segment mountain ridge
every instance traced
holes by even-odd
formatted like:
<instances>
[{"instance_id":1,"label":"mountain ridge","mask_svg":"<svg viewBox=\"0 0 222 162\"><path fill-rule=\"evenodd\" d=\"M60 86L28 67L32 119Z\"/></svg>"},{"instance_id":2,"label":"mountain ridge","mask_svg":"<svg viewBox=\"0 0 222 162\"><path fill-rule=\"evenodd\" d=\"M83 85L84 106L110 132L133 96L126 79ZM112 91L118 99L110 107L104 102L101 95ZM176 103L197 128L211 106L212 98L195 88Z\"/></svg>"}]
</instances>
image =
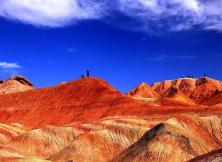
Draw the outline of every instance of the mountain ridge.
<instances>
[{"instance_id":1,"label":"mountain ridge","mask_svg":"<svg viewBox=\"0 0 222 162\"><path fill-rule=\"evenodd\" d=\"M173 88L179 91L191 99L198 104L200 104L204 102L204 101L208 99L218 91L222 91L222 83L221 81L206 77L202 77L204 78L199 78L195 79L191 78L181 78L173 80L165 80L167 81L153 83L153 84L151 87L158 93L162 96L168 97L167 91L171 88Z\"/></svg>"}]
</instances>

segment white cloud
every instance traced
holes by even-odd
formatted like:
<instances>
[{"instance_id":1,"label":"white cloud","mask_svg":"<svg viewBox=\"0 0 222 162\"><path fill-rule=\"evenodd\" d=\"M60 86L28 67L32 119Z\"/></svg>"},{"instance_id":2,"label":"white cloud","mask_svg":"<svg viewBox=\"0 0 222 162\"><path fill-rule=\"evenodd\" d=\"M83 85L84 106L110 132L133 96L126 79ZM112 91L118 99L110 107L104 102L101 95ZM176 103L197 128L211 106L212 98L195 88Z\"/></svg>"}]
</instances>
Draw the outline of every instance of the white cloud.
<instances>
[{"instance_id":1,"label":"white cloud","mask_svg":"<svg viewBox=\"0 0 222 162\"><path fill-rule=\"evenodd\" d=\"M82 20L99 19L112 24L112 20L109 20L113 13L117 11L130 18L130 20L135 21L130 26L124 22L119 22L112 25L121 26L130 29L136 29L145 31L173 31L190 30L197 27L202 30L213 30L222 31L222 0L0 0L0 16L8 19L15 20L37 26L60 27L72 24Z\"/></svg>"},{"instance_id":2,"label":"white cloud","mask_svg":"<svg viewBox=\"0 0 222 162\"><path fill-rule=\"evenodd\" d=\"M15 63L4 62L0 62L0 68L7 69L19 69L23 67Z\"/></svg>"},{"instance_id":3,"label":"white cloud","mask_svg":"<svg viewBox=\"0 0 222 162\"><path fill-rule=\"evenodd\" d=\"M102 3L96 3L91 0L91 4L89 0L79 1L81 0L0 0L0 16L4 17L9 19L16 20L26 23L32 24L37 26L41 26L56 27L63 26L80 20L89 19L94 19L98 18L102 16L101 10L102 6Z\"/></svg>"}]
</instances>

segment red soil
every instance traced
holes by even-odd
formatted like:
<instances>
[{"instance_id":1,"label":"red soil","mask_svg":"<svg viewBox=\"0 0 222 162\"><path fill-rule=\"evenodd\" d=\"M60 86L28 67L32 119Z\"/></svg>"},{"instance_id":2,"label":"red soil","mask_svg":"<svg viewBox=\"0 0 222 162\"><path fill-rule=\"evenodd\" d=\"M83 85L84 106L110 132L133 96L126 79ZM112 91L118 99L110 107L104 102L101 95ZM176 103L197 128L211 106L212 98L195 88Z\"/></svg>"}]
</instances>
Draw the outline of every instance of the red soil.
<instances>
[{"instance_id":1,"label":"red soil","mask_svg":"<svg viewBox=\"0 0 222 162\"><path fill-rule=\"evenodd\" d=\"M31 126L36 126L44 124L66 124L76 120L91 120L101 118L106 112L119 107L126 108L134 107L138 107L141 105L132 99L123 96L117 91L112 87L104 81L99 79L93 78L88 78L70 82L57 86L49 88L38 89L29 91L10 94L0 95L0 108L1 122L21 122Z\"/></svg>"},{"instance_id":2,"label":"red soil","mask_svg":"<svg viewBox=\"0 0 222 162\"><path fill-rule=\"evenodd\" d=\"M184 107L166 106L162 107L160 106L151 106L140 103L130 97L124 96L103 80L95 78L87 78L48 88L38 89L10 94L0 95L0 123L7 123L16 122L32 127L40 127L47 124L56 125L61 125L70 123L76 121L90 121L102 118L106 116L123 115L130 115L146 117L152 116L156 114L161 115L167 115L179 113L198 113L211 114L213 113L217 114L221 112L221 110L217 108L201 107Z\"/></svg>"}]
</instances>

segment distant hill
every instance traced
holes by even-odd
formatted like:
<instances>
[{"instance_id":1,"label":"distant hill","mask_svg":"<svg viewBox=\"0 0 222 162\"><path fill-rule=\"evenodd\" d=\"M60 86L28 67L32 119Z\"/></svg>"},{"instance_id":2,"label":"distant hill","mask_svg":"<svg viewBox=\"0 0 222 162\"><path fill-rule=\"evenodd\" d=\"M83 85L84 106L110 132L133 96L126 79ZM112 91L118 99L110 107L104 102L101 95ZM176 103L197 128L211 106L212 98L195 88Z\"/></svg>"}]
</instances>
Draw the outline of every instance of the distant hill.
<instances>
[{"instance_id":1,"label":"distant hill","mask_svg":"<svg viewBox=\"0 0 222 162\"><path fill-rule=\"evenodd\" d=\"M33 85L28 79L23 76L20 75L15 77L10 77L10 78L4 81L5 80L1 80L0 83L0 94L6 94L18 92L25 91L33 89Z\"/></svg>"},{"instance_id":2,"label":"distant hill","mask_svg":"<svg viewBox=\"0 0 222 162\"><path fill-rule=\"evenodd\" d=\"M204 103L205 101L210 99L211 95L212 96L219 91L222 91L222 82L217 80L216 80L206 77L197 79L187 78L181 78L174 80L167 80L162 82L154 83L152 86L152 87L156 92L162 96L166 97L170 97L174 91L178 92L188 97L194 101L195 103L200 104Z\"/></svg>"},{"instance_id":3,"label":"distant hill","mask_svg":"<svg viewBox=\"0 0 222 162\"><path fill-rule=\"evenodd\" d=\"M126 95L136 97L140 98L138 97L151 98L159 98L160 96L157 92L152 89L147 83L144 82L140 84L125 94L128 94Z\"/></svg>"}]
</instances>

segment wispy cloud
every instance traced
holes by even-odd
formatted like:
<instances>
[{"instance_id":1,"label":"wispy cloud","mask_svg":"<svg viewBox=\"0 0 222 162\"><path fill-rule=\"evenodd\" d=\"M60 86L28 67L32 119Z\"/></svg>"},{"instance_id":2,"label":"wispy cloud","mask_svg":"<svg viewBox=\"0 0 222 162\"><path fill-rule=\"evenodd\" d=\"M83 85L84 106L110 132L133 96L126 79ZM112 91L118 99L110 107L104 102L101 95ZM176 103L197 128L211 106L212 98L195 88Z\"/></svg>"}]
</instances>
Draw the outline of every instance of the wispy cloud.
<instances>
[{"instance_id":1,"label":"wispy cloud","mask_svg":"<svg viewBox=\"0 0 222 162\"><path fill-rule=\"evenodd\" d=\"M161 31L176 31L196 29L209 30L215 30L222 31L222 1L220 0L187 0L120 0L119 2L120 6L120 10L127 15L136 19L140 22L139 30L150 31L156 30Z\"/></svg>"},{"instance_id":2,"label":"wispy cloud","mask_svg":"<svg viewBox=\"0 0 222 162\"><path fill-rule=\"evenodd\" d=\"M0 62L0 73L2 78L3 76L6 77L17 75L18 75L20 71L23 67L20 65L16 63L8 62Z\"/></svg>"},{"instance_id":3,"label":"wispy cloud","mask_svg":"<svg viewBox=\"0 0 222 162\"><path fill-rule=\"evenodd\" d=\"M20 69L23 67L21 66L16 63L4 62L0 62L0 68L7 69Z\"/></svg>"},{"instance_id":4,"label":"wispy cloud","mask_svg":"<svg viewBox=\"0 0 222 162\"><path fill-rule=\"evenodd\" d=\"M147 58L148 61L152 61L156 62L168 60L184 60L195 59L196 57L197 56L189 55L172 55L174 56L170 55L166 55L162 54L163 55L157 55L159 56Z\"/></svg>"},{"instance_id":5,"label":"wispy cloud","mask_svg":"<svg viewBox=\"0 0 222 162\"><path fill-rule=\"evenodd\" d=\"M72 24L83 20L98 19L118 26L121 24L112 22L108 19L115 17L113 13L118 12L136 22L131 24L131 26L124 24L120 26L128 29L143 30L144 32L167 31L176 31L197 29L200 30L211 30L222 31L222 0L111 0L113 1L107 0L0 0L0 16L9 19L38 26L55 27L60 27Z\"/></svg>"}]
</instances>

